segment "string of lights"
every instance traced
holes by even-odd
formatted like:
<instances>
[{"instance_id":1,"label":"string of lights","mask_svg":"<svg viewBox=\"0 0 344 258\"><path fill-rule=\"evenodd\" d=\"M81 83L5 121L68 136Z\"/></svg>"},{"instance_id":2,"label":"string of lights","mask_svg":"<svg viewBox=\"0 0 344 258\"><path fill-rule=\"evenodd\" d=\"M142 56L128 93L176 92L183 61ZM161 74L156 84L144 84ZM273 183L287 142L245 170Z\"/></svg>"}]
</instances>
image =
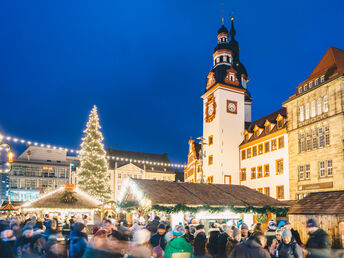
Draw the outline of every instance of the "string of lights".
<instances>
[{"instance_id":1,"label":"string of lights","mask_svg":"<svg viewBox=\"0 0 344 258\"><path fill-rule=\"evenodd\" d=\"M7 135L0 134L0 140L3 139L7 141L8 142L12 142L18 144L22 144L31 146L35 146L52 149L61 150L71 153L77 154L81 154L80 150L69 148L48 144L43 143L36 141L26 140L22 138L9 136ZM159 162L151 160L143 160L133 159L128 157L112 156L113 155L105 157L109 160L123 161L128 162L142 164L158 166L166 167L183 168L185 167L185 165L176 163L173 163ZM0 148L0 152L2 150L1 146Z\"/></svg>"}]
</instances>

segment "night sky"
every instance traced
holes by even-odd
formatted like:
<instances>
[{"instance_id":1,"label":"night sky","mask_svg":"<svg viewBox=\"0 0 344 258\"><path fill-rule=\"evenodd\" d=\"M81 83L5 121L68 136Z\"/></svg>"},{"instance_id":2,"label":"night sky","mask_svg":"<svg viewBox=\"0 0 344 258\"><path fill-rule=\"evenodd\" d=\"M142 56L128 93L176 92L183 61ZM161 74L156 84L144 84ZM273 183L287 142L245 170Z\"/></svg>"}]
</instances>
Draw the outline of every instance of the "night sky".
<instances>
[{"instance_id":1,"label":"night sky","mask_svg":"<svg viewBox=\"0 0 344 258\"><path fill-rule=\"evenodd\" d=\"M221 1L209 1L163 0L158 1L72 0L49 1L45 0L25 1L8 1L2 0L0 6L0 133L70 148L79 148L81 136L93 104L98 106L105 146L119 149L158 153L168 152L172 162L185 162L190 136L197 137L202 134L202 102L200 98L205 88L205 78L210 69L213 51L217 42L216 35L221 23ZM230 15L234 12L237 39L241 48L240 57L247 70L250 80L248 87L253 98L253 119L257 119L281 107L281 103L294 93L295 87L307 77L330 46L344 49L343 19L344 1L279 1L224 1L225 22L228 28Z\"/></svg>"}]
</instances>

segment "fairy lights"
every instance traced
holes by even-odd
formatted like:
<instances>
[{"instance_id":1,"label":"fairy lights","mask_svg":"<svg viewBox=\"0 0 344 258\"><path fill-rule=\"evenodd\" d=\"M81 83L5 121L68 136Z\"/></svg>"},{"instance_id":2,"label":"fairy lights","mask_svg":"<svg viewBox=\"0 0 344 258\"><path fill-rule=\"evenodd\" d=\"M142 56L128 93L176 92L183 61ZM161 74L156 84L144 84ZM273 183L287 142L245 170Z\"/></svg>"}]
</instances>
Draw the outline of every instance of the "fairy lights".
<instances>
[{"instance_id":1,"label":"fairy lights","mask_svg":"<svg viewBox=\"0 0 344 258\"><path fill-rule=\"evenodd\" d=\"M47 144L42 143L29 140L21 139L14 137L2 135L0 135L0 141L2 138L12 142L22 144L36 146L53 149L60 150L72 153L81 154L80 150L73 149L61 147L53 145ZM122 161L133 163L143 164L150 165L166 167L183 168L185 167L185 165L176 163L172 163L160 162L148 160L141 160L133 159L126 157L114 156L110 155L112 156L107 156L105 157L109 160Z\"/></svg>"}]
</instances>

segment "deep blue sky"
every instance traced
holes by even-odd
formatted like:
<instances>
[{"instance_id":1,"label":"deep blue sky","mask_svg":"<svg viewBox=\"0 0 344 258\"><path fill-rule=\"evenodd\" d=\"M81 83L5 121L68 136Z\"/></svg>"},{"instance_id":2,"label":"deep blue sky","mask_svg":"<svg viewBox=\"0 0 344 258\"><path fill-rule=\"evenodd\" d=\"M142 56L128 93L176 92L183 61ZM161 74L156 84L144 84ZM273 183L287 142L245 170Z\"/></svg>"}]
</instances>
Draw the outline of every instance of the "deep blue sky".
<instances>
[{"instance_id":1,"label":"deep blue sky","mask_svg":"<svg viewBox=\"0 0 344 258\"><path fill-rule=\"evenodd\" d=\"M213 50L216 45L216 33L221 24L221 1L209 1L163 0L158 1L72 0L49 1L45 0L25 1L8 1L2 0L0 6L0 132L29 139L78 149L82 132L93 104L98 106L105 139L105 146L129 150L159 153L168 152L173 161L185 162L188 147L187 143L190 136L198 137L202 134L202 103L200 97L205 89L205 78L210 69ZM344 1L302 1L298 0L282 1L223 1L228 27L230 14L234 11L237 36L241 49L241 61L246 67L251 80L248 86L253 97L253 118L257 119L281 107L281 103L294 93L295 87L307 77L330 45L344 49L343 19Z\"/></svg>"}]
</instances>

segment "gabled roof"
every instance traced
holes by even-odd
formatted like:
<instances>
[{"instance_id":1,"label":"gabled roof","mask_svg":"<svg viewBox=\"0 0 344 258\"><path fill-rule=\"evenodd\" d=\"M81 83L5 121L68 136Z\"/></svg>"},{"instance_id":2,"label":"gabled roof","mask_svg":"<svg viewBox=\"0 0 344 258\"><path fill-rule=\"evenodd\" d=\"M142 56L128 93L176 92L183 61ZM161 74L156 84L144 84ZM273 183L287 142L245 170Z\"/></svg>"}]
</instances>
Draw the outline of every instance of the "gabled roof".
<instances>
[{"instance_id":1,"label":"gabled roof","mask_svg":"<svg viewBox=\"0 0 344 258\"><path fill-rule=\"evenodd\" d=\"M192 205L202 205L225 206L232 206L244 207L249 206L262 207L268 205L275 207L286 207L287 205L273 198L251 189L245 186L239 185L215 184L207 184L193 183L177 182L159 181L143 179L127 179L130 180L130 185L133 183L144 194L147 199L151 200L152 204L169 205L177 204ZM122 193L124 197L123 202L128 202L132 201L130 192L127 188L127 192Z\"/></svg>"},{"instance_id":2,"label":"gabled roof","mask_svg":"<svg viewBox=\"0 0 344 258\"><path fill-rule=\"evenodd\" d=\"M314 79L322 75L323 75L327 74L327 78L332 77L336 75L344 73L344 51L340 49L334 47L330 47L312 72L309 76L304 82L305 83Z\"/></svg>"},{"instance_id":3,"label":"gabled roof","mask_svg":"<svg viewBox=\"0 0 344 258\"><path fill-rule=\"evenodd\" d=\"M276 124L277 122L276 118L280 115L286 118L287 116L286 108L282 108L274 112L255 121L250 123L246 129L248 132L253 133L254 129L257 125L259 128L265 128L265 124L267 120L268 122ZM242 145L246 143L257 139L282 129L286 128L287 124L286 121L281 128L277 128L277 126L274 126L267 134L264 129L258 137L257 136L256 138L254 134L246 141L245 140L240 144ZM246 124L245 127L247 126Z\"/></svg>"},{"instance_id":4,"label":"gabled roof","mask_svg":"<svg viewBox=\"0 0 344 258\"><path fill-rule=\"evenodd\" d=\"M340 215L344 215L344 191L329 191L327 192L319 192L311 193L291 207L288 214L297 214L310 215L317 214Z\"/></svg>"}]
</instances>

